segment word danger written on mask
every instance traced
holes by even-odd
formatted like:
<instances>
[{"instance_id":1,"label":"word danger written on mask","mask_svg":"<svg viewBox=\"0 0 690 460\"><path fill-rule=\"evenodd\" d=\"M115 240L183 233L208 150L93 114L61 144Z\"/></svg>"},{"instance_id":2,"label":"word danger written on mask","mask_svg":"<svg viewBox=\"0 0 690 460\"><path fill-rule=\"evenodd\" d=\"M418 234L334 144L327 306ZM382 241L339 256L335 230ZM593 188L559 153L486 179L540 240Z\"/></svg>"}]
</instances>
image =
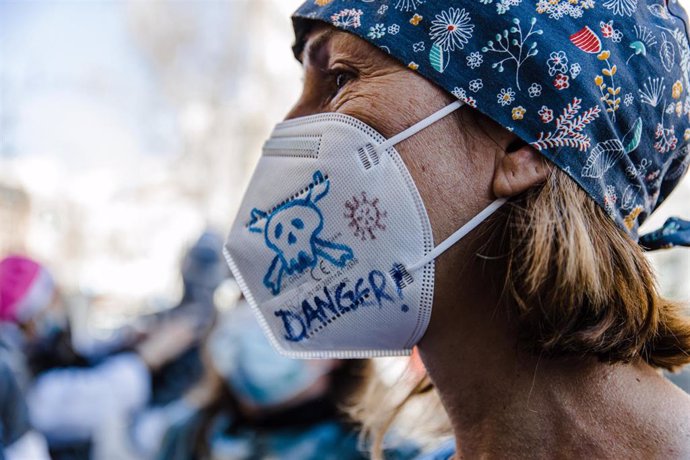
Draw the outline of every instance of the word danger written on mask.
<instances>
[{"instance_id":1,"label":"word danger written on mask","mask_svg":"<svg viewBox=\"0 0 690 460\"><path fill-rule=\"evenodd\" d=\"M372 269L367 276L354 279L348 277L338 278L341 274L340 270L335 276L331 276L316 290L305 294L289 307L275 311L274 315L282 320L284 331L284 338L289 341L298 342L307 339L343 316L353 313L362 308L382 308L390 304L398 303L403 297L401 290L397 293L394 286L382 271ZM347 271L359 262L355 259L351 261L343 271ZM401 311L406 312L410 309L402 304Z\"/></svg>"}]
</instances>

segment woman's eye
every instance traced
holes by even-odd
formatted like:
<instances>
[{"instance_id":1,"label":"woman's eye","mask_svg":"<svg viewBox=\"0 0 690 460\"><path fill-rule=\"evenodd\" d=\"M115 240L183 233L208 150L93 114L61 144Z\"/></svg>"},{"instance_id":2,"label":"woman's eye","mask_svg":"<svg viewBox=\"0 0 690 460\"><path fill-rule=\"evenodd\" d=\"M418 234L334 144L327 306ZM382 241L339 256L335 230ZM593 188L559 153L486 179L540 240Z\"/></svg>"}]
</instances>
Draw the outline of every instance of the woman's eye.
<instances>
[{"instance_id":1,"label":"woman's eye","mask_svg":"<svg viewBox=\"0 0 690 460\"><path fill-rule=\"evenodd\" d=\"M338 73L336 76L336 80L335 80L337 88L340 89L346 85L352 78L352 75L348 73Z\"/></svg>"}]
</instances>

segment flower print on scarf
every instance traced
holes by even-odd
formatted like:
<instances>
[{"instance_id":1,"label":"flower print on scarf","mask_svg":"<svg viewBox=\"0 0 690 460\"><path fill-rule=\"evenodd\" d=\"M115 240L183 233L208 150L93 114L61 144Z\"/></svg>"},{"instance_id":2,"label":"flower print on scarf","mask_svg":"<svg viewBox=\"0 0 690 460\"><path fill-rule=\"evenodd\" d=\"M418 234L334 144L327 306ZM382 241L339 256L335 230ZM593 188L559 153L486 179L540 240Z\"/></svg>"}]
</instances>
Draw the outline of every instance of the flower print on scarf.
<instances>
[{"instance_id":1,"label":"flower print on scarf","mask_svg":"<svg viewBox=\"0 0 690 460\"><path fill-rule=\"evenodd\" d=\"M645 207L633 224L635 228L657 205L643 197L654 195L651 185L666 179L673 156L690 140L690 40L685 30L690 24L684 13L670 14L678 1L604 0L470 0L466 2L440 2L429 0L306 0L296 17L325 20L372 43L469 105L478 105L486 114L536 147L582 186L595 200L609 211L624 230L624 218L640 204ZM625 157L624 133L639 116L644 122L639 152ZM642 187L638 194L628 193L625 181L634 182ZM611 167L606 159L617 158L623 150L623 156Z\"/></svg>"},{"instance_id":2,"label":"flower print on scarf","mask_svg":"<svg viewBox=\"0 0 690 460\"><path fill-rule=\"evenodd\" d=\"M554 80L553 81L553 85L559 90L563 90L569 88L570 84L568 75L562 74L558 74Z\"/></svg>"},{"instance_id":3,"label":"flower print on scarf","mask_svg":"<svg viewBox=\"0 0 690 460\"><path fill-rule=\"evenodd\" d=\"M600 20L600 26L601 32L603 37L611 39L614 43L620 43L623 36L623 34L620 30L613 27L613 20L610 20L606 22Z\"/></svg>"},{"instance_id":4,"label":"flower print on scarf","mask_svg":"<svg viewBox=\"0 0 690 460\"><path fill-rule=\"evenodd\" d=\"M460 100L464 102L464 103L473 108L477 108L476 101L473 97L466 97Z\"/></svg>"},{"instance_id":5,"label":"flower print on scarf","mask_svg":"<svg viewBox=\"0 0 690 460\"><path fill-rule=\"evenodd\" d=\"M627 177L632 180L641 176L645 176L648 168L651 164L650 160L644 157L640 162L640 163L636 165L632 164L627 167L625 172Z\"/></svg>"},{"instance_id":6,"label":"flower print on scarf","mask_svg":"<svg viewBox=\"0 0 690 460\"><path fill-rule=\"evenodd\" d=\"M375 24L374 26L370 27L367 36L372 39L378 39L383 37L386 33L386 29L384 25L385 24L378 23L380 24Z\"/></svg>"},{"instance_id":7,"label":"flower print on scarf","mask_svg":"<svg viewBox=\"0 0 690 460\"><path fill-rule=\"evenodd\" d=\"M424 3L424 0L397 0L397 1L394 7L397 10L405 12L415 11L419 5Z\"/></svg>"},{"instance_id":8,"label":"flower print on scarf","mask_svg":"<svg viewBox=\"0 0 690 460\"><path fill-rule=\"evenodd\" d=\"M683 90L683 86L681 81L679 80L678 80L673 84L672 89L672 98L677 99L679 99Z\"/></svg>"},{"instance_id":9,"label":"flower print on scarf","mask_svg":"<svg viewBox=\"0 0 690 460\"><path fill-rule=\"evenodd\" d=\"M511 7L519 5L523 0L498 0L496 3L496 10L497 14L504 14L509 11ZM483 4L492 4L494 0L479 0Z\"/></svg>"},{"instance_id":10,"label":"flower print on scarf","mask_svg":"<svg viewBox=\"0 0 690 460\"><path fill-rule=\"evenodd\" d=\"M578 18L582 17L584 10L593 8L595 3L594 0L582 0L578 1L574 0L538 0L536 4L536 11L540 14L548 14L549 18L558 20L566 16L569 16L573 18Z\"/></svg>"},{"instance_id":11,"label":"flower print on scarf","mask_svg":"<svg viewBox=\"0 0 690 460\"><path fill-rule=\"evenodd\" d=\"M558 73L563 73L567 72L568 68L568 59L564 51L559 51L550 53L549 59L547 60L548 72L550 76L554 76Z\"/></svg>"},{"instance_id":12,"label":"flower print on scarf","mask_svg":"<svg viewBox=\"0 0 690 460\"><path fill-rule=\"evenodd\" d=\"M335 27L352 28L359 28L361 25L361 16L363 15L363 11L359 9L345 9L331 16L332 23Z\"/></svg>"},{"instance_id":13,"label":"flower print on scarf","mask_svg":"<svg viewBox=\"0 0 690 460\"><path fill-rule=\"evenodd\" d=\"M429 58L430 63L435 70L440 73L444 72L450 62L450 52L463 48L469 41L472 35L474 28L469 13L464 9L454 8L452 7L447 10L443 11L435 16L430 31L430 37L434 43L430 49Z\"/></svg>"},{"instance_id":14,"label":"flower print on scarf","mask_svg":"<svg viewBox=\"0 0 690 460\"><path fill-rule=\"evenodd\" d=\"M537 42L535 41L528 45L527 40L533 35L543 35L543 29L533 30L536 23L536 18L531 18L529 30L524 35L519 18L515 18L511 21L514 25L509 29L505 29L502 34L495 34L496 44L493 40L488 42L486 46L482 48L482 52L486 53L491 51L500 55L504 54L508 56L492 64L492 68L498 68L498 72L503 72L504 68L503 64L512 61L516 64L515 78L516 86L520 91L519 73L522 66L528 59L538 55ZM510 40L509 33L516 36Z\"/></svg>"},{"instance_id":15,"label":"flower print on scarf","mask_svg":"<svg viewBox=\"0 0 690 460\"><path fill-rule=\"evenodd\" d=\"M663 112L661 121L657 124L655 132L655 140L654 149L661 154L667 153L670 151L675 150L678 140L675 134L675 130L674 126L665 127Z\"/></svg>"},{"instance_id":16,"label":"flower print on scarf","mask_svg":"<svg viewBox=\"0 0 690 460\"><path fill-rule=\"evenodd\" d=\"M480 52L476 51L471 53L466 57L466 59L468 67L469 67L473 69L479 68L483 61L483 56Z\"/></svg>"},{"instance_id":17,"label":"flower print on scarf","mask_svg":"<svg viewBox=\"0 0 690 460\"><path fill-rule=\"evenodd\" d=\"M544 104L538 112L540 118L543 123L548 123L552 121L553 119L553 110L550 109L546 106Z\"/></svg>"},{"instance_id":18,"label":"flower print on scarf","mask_svg":"<svg viewBox=\"0 0 690 460\"><path fill-rule=\"evenodd\" d=\"M666 108L665 112L666 114L679 116L682 114L682 110L683 104L680 102L671 102Z\"/></svg>"},{"instance_id":19,"label":"flower print on scarf","mask_svg":"<svg viewBox=\"0 0 690 460\"><path fill-rule=\"evenodd\" d=\"M611 64L609 60L610 54L610 50L604 50L596 56L600 61L604 61L607 66L601 70L602 74L610 79L610 84L608 88L602 76L598 74L595 78L595 83L598 87L601 95L600 100L605 103L606 112L611 114L612 121L616 121L616 111L619 109L621 100L619 96L622 87L617 86L614 77L617 72L617 66Z\"/></svg>"},{"instance_id":20,"label":"flower print on scarf","mask_svg":"<svg viewBox=\"0 0 690 460\"><path fill-rule=\"evenodd\" d=\"M515 99L515 92L510 88L502 88L497 96L498 103L502 106L510 105Z\"/></svg>"},{"instance_id":21,"label":"flower print on scarf","mask_svg":"<svg viewBox=\"0 0 690 460\"><path fill-rule=\"evenodd\" d=\"M526 110L523 106L518 106L513 108L511 113L513 121L514 120L522 120L524 117L525 112L526 114Z\"/></svg>"},{"instance_id":22,"label":"flower print on scarf","mask_svg":"<svg viewBox=\"0 0 690 460\"><path fill-rule=\"evenodd\" d=\"M656 108L661 100L663 93L666 87L664 83L664 79L661 77L654 78L648 77L647 82L643 83L643 88L639 89L640 98L641 102L652 106Z\"/></svg>"},{"instance_id":23,"label":"flower print on scarf","mask_svg":"<svg viewBox=\"0 0 690 460\"><path fill-rule=\"evenodd\" d=\"M613 21L611 20L607 22L601 21L600 22L600 27L602 35L605 38L611 38L613 34L614 29L613 28Z\"/></svg>"},{"instance_id":24,"label":"flower print on scarf","mask_svg":"<svg viewBox=\"0 0 690 460\"><path fill-rule=\"evenodd\" d=\"M475 93L482 89L483 85L483 82L481 78L477 79L474 79L469 82L469 87L470 91L475 92Z\"/></svg>"},{"instance_id":25,"label":"flower print on scarf","mask_svg":"<svg viewBox=\"0 0 690 460\"><path fill-rule=\"evenodd\" d=\"M444 51L455 51L456 48L463 49L470 39L474 29L469 13L465 9L455 8L452 7L436 15L430 30L430 37L434 43Z\"/></svg>"},{"instance_id":26,"label":"flower print on scarf","mask_svg":"<svg viewBox=\"0 0 690 460\"><path fill-rule=\"evenodd\" d=\"M603 4L604 7L612 11L614 14L624 16L632 16L637 8L637 0L606 0Z\"/></svg>"},{"instance_id":27,"label":"flower print on scarf","mask_svg":"<svg viewBox=\"0 0 690 460\"><path fill-rule=\"evenodd\" d=\"M624 219L624 224L628 230L628 231L632 231L635 225L637 219L644 209L642 206L636 206Z\"/></svg>"},{"instance_id":28,"label":"flower print on scarf","mask_svg":"<svg viewBox=\"0 0 690 460\"><path fill-rule=\"evenodd\" d=\"M610 50L602 50L602 43L600 38L587 25L570 36L570 41L583 51L592 54L597 53L597 59L604 62L606 66L601 71L602 75L595 75L594 82L598 88L601 95L600 100L604 105L606 112L610 114L612 121L616 121L616 112L620 106L621 99L619 95L622 87L616 86L616 82L614 77L618 70L616 65L611 63L609 59L611 55ZM609 81L608 86L604 80L604 76L608 77Z\"/></svg>"},{"instance_id":29,"label":"flower print on scarf","mask_svg":"<svg viewBox=\"0 0 690 460\"><path fill-rule=\"evenodd\" d=\"M556 119L555 130L547 133L541 131L537 140L531 143L536 149L541 150L565 146L576 148L581 151L587 150L591 142L589 135L583 132L586 126L592 122L598 117L601 110L598 106L594 106L581 113L580 112L582 99L575 97L563 110L563 111Z\"/></svg>"},{"instance_id":30,"label":"flower print on scarf","mask_svg":"<svg viewBox=\"0 0 690 460\"><path fill-rule=\"evenodd\" d=\"M530 98L534 98L540 96L542 92L542 87L539 83L533 82L528 89L528 94Z\"/></svg>"},{"instance_id":31,"label":"flower print on scarf","mask_svg":"<svg viewBox=\"0 0 690 460\"><path fill-rule=\"evenodd\" d=\"M632 151L636 150L640 143L643 125L642 120L639 116L630 130L624 135L622 140L617 138L607 140L599 142L590 152L588 156L587 161L581 172L581 177L586 178L601 179L615 164L625 156L629 155Z\"/></svg>"},{"instance_id":32,"label":"flower print on scarf","mask_svg":"<svg viewBox=\"0 0 690 460\"><path fill-rule=\"evenodd\" d=\"M635 25L634 28L636 39L629 46L633 51L626 61L626 65L633 56L640 56L644 57L647 56L647 51L658 43L654 34L647 27Z\"/></svg>"},{"instance_id":33,"label":"flower print on scarf","mask_svg":"<svg viewBox=\"0 0 690 460\"><path fill-rule=\"evenodd\" d=\"M615 207L618 200L618 197L614 186L610 185L606 185L606 191L604 195L604 203L606 212L612 217L616 215L616 209Z\"/></svg>"},{"instance_id":34,"label":"flower print on scarf","mask_svg":"<svg viewBox=\"0 0 690 460\"><path fill-rule=\"evenodd\" d=\"M456 86L452 92L452 93L455 97L461 100L466 98L466 92L464 88L457 87Z\"/></svg>"},{"instance_id":35,"label":"flower print on scarf","mask_svg":"<svg viewBox=\"0 0 690 460\"><path fill-rule=\"evenodd\" d=\"M659 55L664 68L667 72L671 72L675 61L675 48L672 43L672 42L667 39L666 35L663 31L661 34L662 38L662 43L660 47Z\"/></svg>"}]
</instances>

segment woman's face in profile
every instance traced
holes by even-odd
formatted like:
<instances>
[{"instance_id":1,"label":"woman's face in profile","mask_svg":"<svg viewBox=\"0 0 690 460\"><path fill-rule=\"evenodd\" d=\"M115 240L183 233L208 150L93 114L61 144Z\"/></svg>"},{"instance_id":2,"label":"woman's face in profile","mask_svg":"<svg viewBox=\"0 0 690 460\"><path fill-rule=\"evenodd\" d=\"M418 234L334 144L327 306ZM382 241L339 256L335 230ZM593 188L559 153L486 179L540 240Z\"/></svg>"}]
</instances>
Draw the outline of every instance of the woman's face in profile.
<instances>
[{"instance_id":1,"label":"woman's face in profile","mask_svg":"<svg viewBox=\"0 0 690 460\"><path fill-rule=\"evenodd\" d=\"M303 92L286 118L295 118L327 112L337 112L352 116L366 123L388 139L451 103L454 99L451 95L362 39L327 25L317 25L306 36L300 57L304 71ZM395 146L412 177L423 201L430 221L435 245L444 240L479 213L496 198L492 187L495 169L505 151L498 144L506 142L510 133L488 118L464 107ZM481 235L468 238L453 246L435 261L434 306L432 320L424 340L444 335L437 330L449 327L465 314L459 308L447 309L444 305L451 305L469 292L462 283L472 283L473 273L468 272L467 265L482 242Z\"/></svg>"},{"instance_id":2,"label":"woman's face in profile","mask_svg":"<svg viewBox=\"0 0 690 460\"><path fill-rule=\"evenodd\" d=\"M388 138L400 132L450 103L454 99L443 90L362 39L324 24L313 27L307 35L299 58L303 65L304 75L302 95L287 115L287 119L327 112L339 112L355 117L371 126ZM454 114L436 123L396 146L413 178L427 209L436 241L443 240L482 209L490 199L490 188L493 171L493 155L485 151L484 161L476 161L465 149L467 137L476 131L475 137L485 136L477 130L476 122L471 117Z\"/></svg>"}]
</instances>

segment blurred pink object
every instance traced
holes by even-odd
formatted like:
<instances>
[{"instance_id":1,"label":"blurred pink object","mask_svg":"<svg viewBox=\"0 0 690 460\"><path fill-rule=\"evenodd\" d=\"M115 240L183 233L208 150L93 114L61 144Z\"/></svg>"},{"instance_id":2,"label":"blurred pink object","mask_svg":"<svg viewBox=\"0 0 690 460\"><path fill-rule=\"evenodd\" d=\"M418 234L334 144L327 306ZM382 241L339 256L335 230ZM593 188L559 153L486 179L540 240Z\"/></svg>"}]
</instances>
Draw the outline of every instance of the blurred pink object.
<instances>
[{"instance_id":1,"label":"blurred pink object","mask_svg":"<svg viewBox=\"0 0 690 460\"><path fill-rule=\"evenodd\" d=\"M52 277L48 271L36 261L23 256L12 255L0 260L0 321L8 321L22 323L29 321L37 314L51 304L55 291L55 287Z\"/></svg>"}]
</instances>

